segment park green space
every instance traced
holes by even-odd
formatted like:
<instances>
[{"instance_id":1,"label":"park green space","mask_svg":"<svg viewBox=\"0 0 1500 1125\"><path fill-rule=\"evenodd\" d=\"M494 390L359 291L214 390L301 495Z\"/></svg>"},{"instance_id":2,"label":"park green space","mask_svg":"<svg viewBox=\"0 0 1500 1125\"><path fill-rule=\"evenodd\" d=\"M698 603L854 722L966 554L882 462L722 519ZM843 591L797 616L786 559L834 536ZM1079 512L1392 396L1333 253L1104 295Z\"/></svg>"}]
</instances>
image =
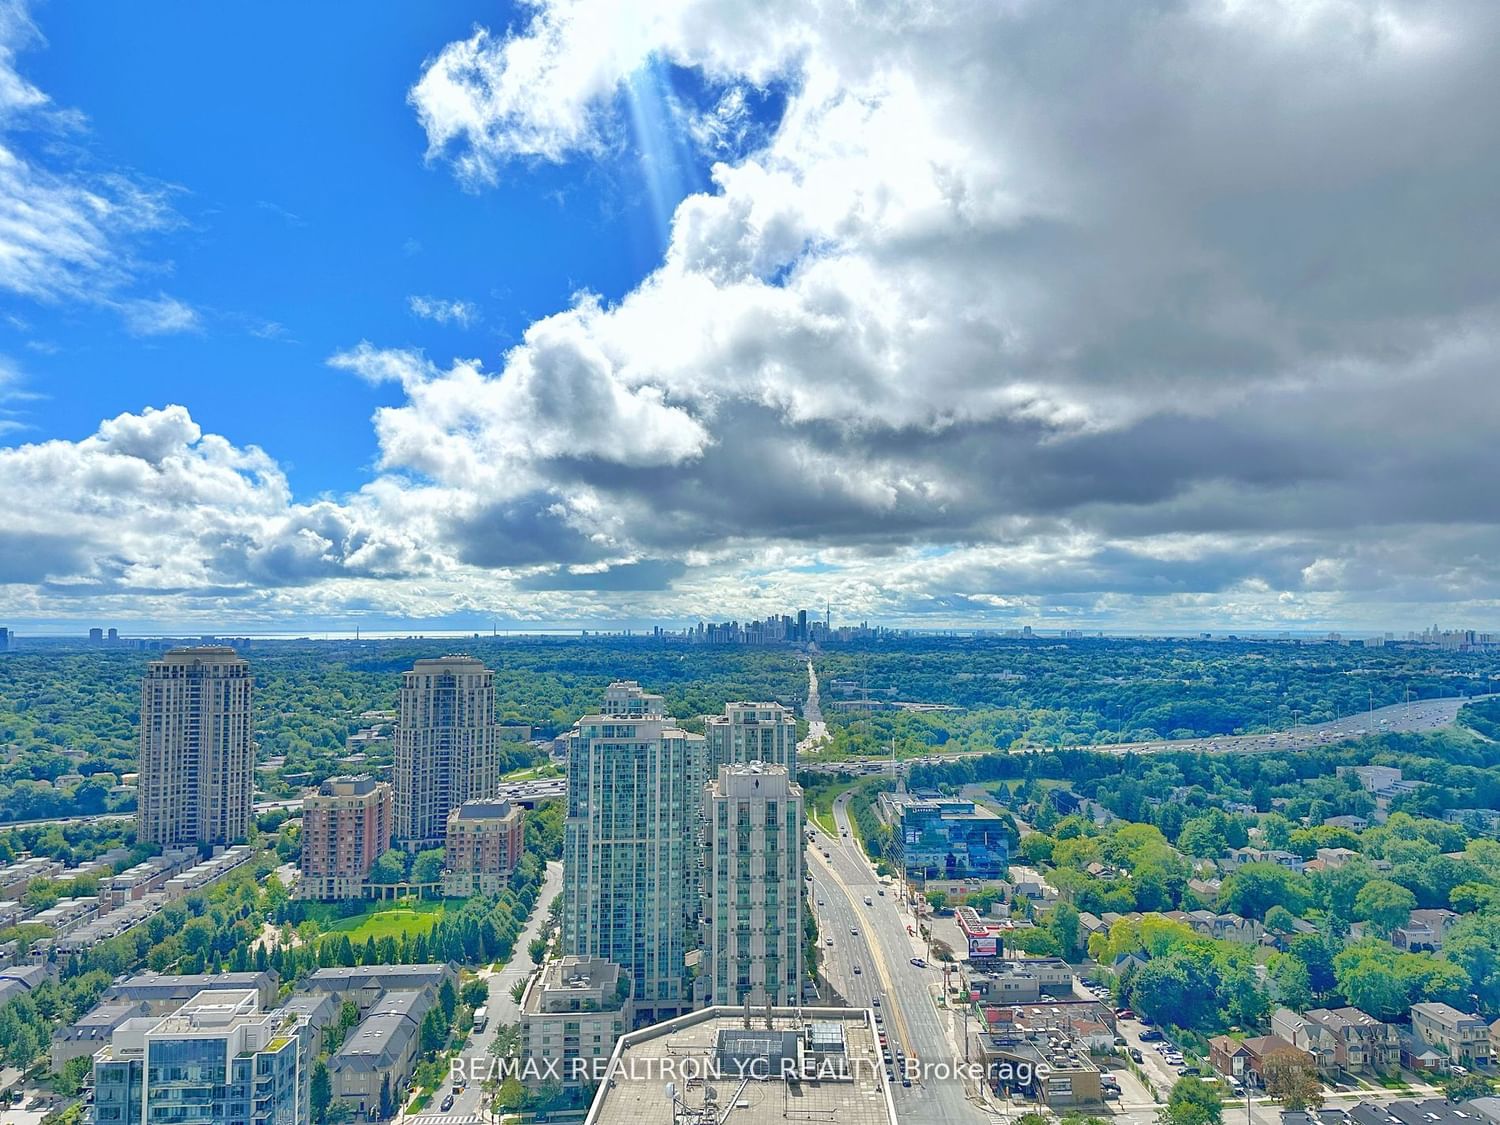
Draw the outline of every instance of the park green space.
<instances>
[{"instance_id":1,"label":"park green space","mask_svg":"<svg viewBox=\"0 0 1500 1125\"><path fill-rule=\"evenodd\" d=\"M382 902L373 900L364 904L360 914L344 917L337 905L309 904L306 915L316 922L323 933L348 934L352 942L358 943L372 937L377 940L386 937L400 938L407 934L414 936L430 932L448 907L457 909L464 900L429 900L406 899L399 901Z\"/></svg>"}]
</instances>

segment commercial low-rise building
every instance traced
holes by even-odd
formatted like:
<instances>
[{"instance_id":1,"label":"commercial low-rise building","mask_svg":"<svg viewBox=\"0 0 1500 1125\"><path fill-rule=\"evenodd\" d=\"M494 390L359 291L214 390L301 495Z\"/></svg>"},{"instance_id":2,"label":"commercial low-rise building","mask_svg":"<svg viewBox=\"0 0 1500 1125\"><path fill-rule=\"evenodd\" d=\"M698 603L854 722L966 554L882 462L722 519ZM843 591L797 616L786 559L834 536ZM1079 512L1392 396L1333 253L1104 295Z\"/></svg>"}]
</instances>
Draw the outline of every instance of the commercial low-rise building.
<instances>
[{"instance_id":1,"label":"commercial low-rise building","mask_svg":"<svg viewBox=\"0 0 1500 1125\"><path fill-rule=\"evenodd\" d=\"M964 976L971 1000L992 1004L1032 1004L1044 996L1069 997L1073 994L1074 973L1070 965L1061 958L1037 957L1018 958L986 958L982 967L974 963L965 967Z\"/></svg>"},{"instance_id":2,"label":"commercial low-rise building","mask_svg":"<svg viewBox=\"0 0 1500 1125\"><path fill-rule=\"evenodd\" d=\"M992 1090L1010 1096L1020 1094L1054 1109L1101 1103L1103 1099L1103 1086L1099 1069L1090 1059L1090 1044L1065 1031L1035 1032L1001 1022L976 1029L970 1036L969 1057L982 1061Z\"/></svg>"},{"instance_id":3,"label":"commercial low-rise building","mask_svg":"<svg viewBox=\"0 0 1500 1125\"><path fill-rule=\"evenodd\" d=\"M880 798L882 810L896 829L903 867L908 880L980 878L1002 878L1009 862L1009 835L1000 817L966 799L898 793L883 793Z\"/></svg>"}]
</instances>

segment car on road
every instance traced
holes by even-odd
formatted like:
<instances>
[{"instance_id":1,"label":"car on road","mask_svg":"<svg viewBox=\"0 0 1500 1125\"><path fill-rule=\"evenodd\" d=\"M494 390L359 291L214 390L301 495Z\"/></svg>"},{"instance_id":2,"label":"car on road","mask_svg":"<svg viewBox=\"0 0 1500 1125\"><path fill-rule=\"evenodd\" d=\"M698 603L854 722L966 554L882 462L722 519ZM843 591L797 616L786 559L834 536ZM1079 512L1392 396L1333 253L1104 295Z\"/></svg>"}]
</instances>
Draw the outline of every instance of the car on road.
<instances>
[{"instance_id":1,"label":"car on road","mask_svg":"<svg viewBox=\"0 0 1500 1125\"><path fill-rule=\"evenodd\" d=\"M826 947L832 947L834 943L832 936L826 937L824 943Z\"/></svg>"},{"instance_id":2,"label":"car on road","mask_svg":"<svg viewBox=\"0 0 1500 1125\"><path fill-rule=\"evenodd\" d=\"M822 906L826 905L825 899L819 898L815 901L818 906Z\"/></svg>"},{"instance_id":3,"label":"car on road","mask_svg":"<svg viewBox=\"0 0 1500 1125\"><path fill-rule=\"evenodd\" d=\"M455 1100L454 1095L450 1093L444 1097L441 1103L440 1112L445 1113L449 1112L452 1108Z\"/></svg>"},{"instance_id":4,"label":"car on road","mask_svg":"<svg viewBox=\"0 0 1500 1125\"><path fill-rule=\"evenodd\" d=\"M855 963L852 970L855 975L861 975L862 971L861 964Z\"/></svg>"},{"instance_id":5,"label":"car on road","mask_svg":"<svg viewBox=\"0 0 1500 1125\"><path fill-rule=\"evenodd\" d=\"M877 995L872 998L872 1006L878 1009L881 1005L881 998ZM878 1013L877 1012L877 1022L881 1021Z\"/></svg>"},{"instance_id":6,"label":"car on road","mask_svg":"<svg viewBox=\"0 0 1500 1125\"><path fill-rule=\"evenodd\" d=\"M885 897L885 890L882 888L877 890L877 895L881 897Z\"/></svg>"},{"instance_id":7,"label":"car on road","mask_svg":"<svg viewBox=\"0 0 1500 1125\"><path fill-rule=\"evenodd\" d=\"M805 880L812 883L814 877L811 871L807 871L804 876Z\"/></svg>"},{"instance_id":8,"label":"car on road","mask_svg":"<svg viewBox=\"0 0 1500 1125\"><path fill-rule=\"evenodd\" d=\"M857 927L851 927L850 932L851 936L858 936L859 931Z\"/></svg>"},{"instance_id":9,"label":"car on road","mask_svg":"<svg viewBox=\"0 0 1500 1125\"><path fill-rule=\"evenodd\" d=\"M873 901L871 896L866 895L864 898L864 903L868 906L873 906Z\"/></svg>"},{"instance_id":10,"label":"car on road","mask_svg":"<svg viewBox=\"0 0 1500 1125\"><path fill-rule=\"evenodd\" d=\"M919 957L914 957L909 961L912 965L918 968L925 968L927 964L923 958Z\"/></svg>"}]
</instances>

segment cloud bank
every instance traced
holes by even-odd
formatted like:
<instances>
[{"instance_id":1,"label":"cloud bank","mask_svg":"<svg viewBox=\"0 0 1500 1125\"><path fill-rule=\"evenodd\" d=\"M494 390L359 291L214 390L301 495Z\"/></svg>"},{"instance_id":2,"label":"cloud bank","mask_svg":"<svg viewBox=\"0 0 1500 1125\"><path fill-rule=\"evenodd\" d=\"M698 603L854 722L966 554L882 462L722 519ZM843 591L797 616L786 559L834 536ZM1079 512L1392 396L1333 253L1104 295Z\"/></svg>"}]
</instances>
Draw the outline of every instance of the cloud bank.
<instances>
[{"instance_id":1,"label":"cloud bank","mask_svg":"<svg viewBox=\"0 0 1500 1125\"><path fill-rule=\"evenodd\" d=\"M831 598L848 612L916 622L1047 617L1100 624L1415 625L1432 613L1490 619L1500 603L1500 396L1493 390L1500 349L1500 150L1500 8L1473 0L993 4L546 0L516 27L480 29L432 57L408 94L433 161L478 192L541 161L580 166L622 143L621 99L642 67L668 66L696 73L736 121L735 91L784 85L787 105L759 148L713 166L713 190L680 201L661 265L615 304L589 296L533 324L504 356L443 362L367 341L331 357L333 367L401 391L373 420L381 454L374 479L358 496L298 505L267 455L194 433L186 412L170 410L112 422L79 444L24 447L8 472L48 458L97 467L142 521L196 554L149 566L128 545L86 566L41 542L20 561L19 583L158 581L190 590L264 581L311 613L380 597L401 611L482 611L540 620L619 620L622 589L635 617L746 614ZM216 483L183 529L152 517L166 501L152 483L189 465ZM164 457L120 452L119 433L155 432Z\"/></svg>"}]
</instances>

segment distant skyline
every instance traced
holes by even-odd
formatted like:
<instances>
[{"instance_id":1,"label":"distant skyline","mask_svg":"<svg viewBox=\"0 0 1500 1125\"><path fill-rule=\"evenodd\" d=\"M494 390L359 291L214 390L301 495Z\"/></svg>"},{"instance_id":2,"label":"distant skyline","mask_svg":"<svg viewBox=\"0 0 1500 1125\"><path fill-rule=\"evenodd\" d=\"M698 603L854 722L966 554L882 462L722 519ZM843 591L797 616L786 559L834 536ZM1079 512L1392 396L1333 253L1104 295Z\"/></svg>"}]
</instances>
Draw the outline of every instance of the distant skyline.
<instances>
[{"instance_id":1,"label":"distant skyline","mask_svg":"<svg viewBox=\"0 0 1500 1125\"><path fill-rule=\"evenodd\" d=\"M124 634L619 628L749 618L832 602L836 619L914 628L1068 628L1112 632L1407 633L1433 624L1500 631L1500 223L1500 6L1453 0L1186 1L1155 6L896 2L861 8L795 0L540 0L525 4L454 0L370 10L354 3L69 6L0 0L0 624L23 635L116 625Z\"/></svg>"}]
</instances>

